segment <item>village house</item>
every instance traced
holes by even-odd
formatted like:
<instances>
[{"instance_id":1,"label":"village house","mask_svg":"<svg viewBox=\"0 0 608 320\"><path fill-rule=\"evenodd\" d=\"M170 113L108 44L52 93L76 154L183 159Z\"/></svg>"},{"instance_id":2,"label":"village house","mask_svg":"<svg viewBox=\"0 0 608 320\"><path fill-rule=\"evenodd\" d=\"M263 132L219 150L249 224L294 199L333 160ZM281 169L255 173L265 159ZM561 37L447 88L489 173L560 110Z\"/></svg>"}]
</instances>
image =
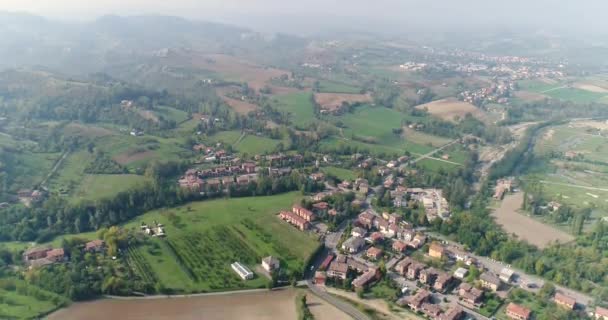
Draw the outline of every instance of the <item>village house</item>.
<instances>
[{"instance_id":1,"label":"village house","mask_svg":"<svg viewBox=\"0 0 608 320\"><path fill-rule=\"evenodd\" d=\"M336 257L332 254L329 254L323 261L319 267L318 270L325 271L327 270L330 264L333 260Z\"/></svg>"},{"instance_id":2,"label":"village house","mask_svg":"<svg viewBox=\"0 0 608 320\"><path fill-rule=\"evenodd\" d=\"M362 238L358 237L352 237L348 239L342 244L342 250L352 254L359 252L363 247L365 245L365 241Z\"/></svg>"},{"instance_id":3,"label":"village house","mask_svg":"<svg viewBox=\"0 0 608 320\"><path fill-rule=\"evenodd\" d=\"M422 264L414 261L408 268L408 270L406 276L408 279L413 280L417 279L421 271L424 269L425 265Z\"/></svg>"},{"instance_id":4,"label":"village house","mask_svg":"<svg viewBox=\"0 0 608 320\"><path fill-rule=\"evenodd\" d=\"M325 286L327 277L326 273L321 271L316 271L313 280L315 285L320 286Z\"/></svg>"},{"instance_id":5,"label":"village house","mask_svg":"<svg viewBox=\"0 0 608 320\"><path fill-rule=\"evenodd\" d=\"M325 180L325 174L321 173L323 172L319 172L317 173L313 173L309 176L312 180L317 182Z\"/></svg>"},{"instance_id":6,"label":"village house","mask_svg":"<svg viewBox=\"0 0 608 320\"><path fill-rule=\"evenodd\" d=\"M468 274L468 270L464 268L460 267L459 268L458 267L454 273L454 277L461 280L465 278Z\"/></svg>"},{"instance_id":7,"label":"village house","mask_svg":"<svg viewBox=\"0 0 608 320\"><path fill-rule=\"evenodd\" d=\"M378 232L374 232L370 235L370 239L373 244L376 244L382 242L384 239L384 237L382 233Z\"/></svg>"},{"instance_id":8,"label":"village house","mask_svg":"<svg viewBox=\"0 0 608 320\"><path fill-rule=\"evenodd\" d=\"M504 196L507 192L510 192L512 187L513 179L498 179L496 183L495 190L493 197L496 200L502 200Z\"/></svg>"},{"instance_id":9,"label":"village house","mask_svg":"<svg viewBox=\"0 0 608 320\"><path fill-rule=\"evenodd\" d=\"M358 215L358 223L367 229L371 229L374 224L375 219L375 215L370 212L366 211Z\"/></svg>"},{"instance_id":10,"label":"village house","mask_svg":"<svg viewBox=\"0 0 608 320\"><path fill-rule=\"evenodd\" d=\"M360 227L354 227L351 232L351 235L355 237L365 237L365 236L367 233L368 232L364 229Z\"/></svg>"},{"instance_id":11,"label":"village house","mask_svg":"<svg viewBox=\"0 0 608 320\"><path fill-rule=\"evenodd\" d=\"M413 262L413 260L409 257L407 257L402 260L398 262L395 266L395 271L401 275L403 276L406 275L409 267Z\"/></svg>"},{"instance_id":12,"label":"village house","mask_svg":"<svg viewBox=\"0 0 608 320\"><path fill-rule=\"evenodd\" d=\"M315 203L312 205L313 209L314 212L320 215L323 215L327 213L329 208L329 204L326 202L317 202L319 203Z\"/></svg>"},{"instance_id":13,"label":"village house","mask_svg":"<svg viewBox=\"0 0 608 320\"><path fill-rule=\"evenodd\" d=\"M103 251L105 244L106 243L102 240L98 239L87 242L85 245L85 251L90 252L99 252Z\"/></svg>"},{"instance_id":14,"label":"village house","mask_svg":"<svg viewBox=\"0 0 608 320\"><path fill-rule=\"evenodd\" d=\"M376 260L380 259L382 257L383 251L382 249L374 247L370 247L366 252L366 255L369 259Z\"/></svg>"},{"instance_id":15,"label":"village house","mask_svg":"<svg viewBox=\"0 0 608 320\"><path fill-rule=\"evenodd\" d=\"M397 224L401 222L402 220L402 216L396 213L391 213L388 219L389 223L392 224Z\"/></svg>"},{"instance_id":16,"label":"village house","mask_svg":"<svg viewBox=\"0 0 608 320\"><path fill-rule=\"evenodd\" d=\"M530 319L531 311L531 310L525 307L518 305L514 303L509 303L505 311L507 316L511 319L520 320L526 320Z\"/></svg>"},{"instance_id":17,"label":"village house","mask_svg":"<svg viewBox=\"0 0 608 320\"><path fill-rule=\"evenodd\" d=\"M312 222L312 221L316 220L316 215L311 211L297 204L292 207L292 212L302 218L308 222Z\"/></svg>"},{"instance_id":18,"label":"village house","mask_svg":"<svg viewBox=\"0 0 608 320\"><path fill-rule=\"evenodd\" d=\"M462 319L465 315L465 314L464 310L460 307L457 306L450 309L446 312L440 316L439 320L458 320Z\"/></svg>"},{"instance_id":19,"label":"village house","mask_svg":"<svg viewBox=\"0 0 608 320\"><path fill-rule=\"evenodd\" d=\"M344 280L346 279L348 270L348 265L345 263L336 261L335 259L329 266L327 270L327 276L331 278L338 278Z\"/></svg>"},{"instance_id":20,"label":"village house","mask_svg":"<svg viewBox=\"0 0 608 320\"><path fill-rule=\"evenodd\" d=\"M339 212L335 209L329 209L331 210L327 210L329 211L327 212L329 216L335 216L339 215Z\"/></svg>"},{"instance_id":21,"label":"village house","mask_svg":"<svg viewBox=\"0 0 608 320\"><path fill-rule=\"evenodd\" d=\"M440 259L444 257L446 250L442 245L436 242L433 242L429 247L429 251L428 253L430 257Z\"/></svg>"},{"instance_id":22,"label":"village house","mask_svg":"<svg viewBox=\"0 0 608 320\"><path fill-rule=\"evenodd\" d=\"M182 188L187 189L193 191L199 191L201 190L203 185L204 185L204 181L200 178L197 171L193 169L189 169L191 170L187 170L185 176L184 176L178 180L179 186Z\"/></svg>"},{"instance_id":23,"label":"village house","mask_svg":"<svg viewBox=\"0 0 608 320\"><path fill-rule=\"evenodd\" d=\"M431 298L431 294L427 291L423 289L420 289L414 296L409 299L408 307L414 311L416 312L421 310L422 304L426 302Z\"/></svg>"},{"instance_id":24,"label":"village house","mask_svg":"<svg viewBox=\"0 0 608 320\"><path fill-rule=\"evenodd\" d=\"M268 272L272 272L279 269L280 267L280 261L276 258L272 256L269 256L262 259L262 263L261 263L264 270Z\"/></svg>"},{"instance_id":25,"label":"village house","mask_svg":"<svg viewBox=\"0 0 608 320\"><path fill-rule=\"evenodd\" d=\"M575 299L564 294L557 292L559 293L556 293L553 300L558 305L564 307L569 310L574 310L576 305L576 301Z\"/></svg>"},{"instance_id":26,"label":"village house","mask_svg":"<svg viewBox=\"0 0 608 320\"><path fill-rule=\"evenodd\" d=\"M437 277L433 286L434 289L439 292L443 292L447 289L451 282L452 282L453 278L451 275L444 272L440 272Z\"/></svg>"},{"instance_id":27,"label":"village house","mask_svg":"<svg viewBox=\"0 0 608 320\"><path fill-rule=\"evenodd\" d=\"M286 221L300 229L302 231L307 229L310 227L310 223L304 219L289 211L281 211L279 214L279 218Z\"/></svg>"},{"instance_id":28,"label":"village house","mask_svg":"<svg viewBox=\"0 0 608 320\"><path fill-rule=\"evenodd\" d=\"M441 307L439 305L426 302L421 305L421 309L423 313L429 317L429 318L434 319L438 318L442 311Z\"/></svg>"},{"instance_id":29,"label":"village house","mask_svg":"<svg viewBox=\"0 0 608 320\"><path fill-rule=\"evenodd\" d=\"M47 255L47 253L52 249L47 247L43 248L37 247L39 248L32 248L25 251L22 256L25 264L28 264L28 262L39 259L45 258Z\"/></svg>"},{"instance_id":30,"label":"village house","mask_svg":"<svg viewBox=\"0 0 608 320\"><path fill-rule=\"evenodd\" d=\"M60 262L65 260L65 253L63 248L58 248L48 251L45 258L52 262Z\"/></svg>"},{"instance_id":31,"label":"village house","mask_svg":"<svg viewBox=\"0 0 608 320\"><path fill-rule=\"evenodd\" d=\"M370 268L361 275L353 280L352 284L355 288L360 289L358 288L363 288L373 281L377 279L379 274L378 269L376 268Z\"/></svg>"},{"instance_id":32,"label":"village house","mask_svg":"<svg viewBox=\"0 0 608 320\"><path fill-rule=\"evenodd\" d=\"M467 283L461 283L458 290L458 294L462 301L464 303L468 305L477 307L481 306L484 294L482 290L476 288Z\"/></svg>"},{"instance_id":33,"label":"village house","mask_svg":"<svg viewBox=\"0 0 608 320\"><path fill-rule=\"evenodd\" d=\"M489 289L493 291L498 291L501 285L501 281L499 278L492 274L488 272L484 272L480 277L480 283L483 288L485 288Z\"/></svg>"},{"instance_id":34,"label":"village house","mask_svg":"<svg viewBox=\"0 0 608 320\"><path fill-rule=\"evenodd\" d=\"M597 320L608 320L608 309L606 308L601 307L597 306L595 309L594 313L594 318Z\"/></svg>"},{"instance_id":35,"label":"village house","mask_svg":"<svg viewBox=\"0 0 608 320\"><path fill-rule=\"evenodd\" d=\"M408 246L408 244L402 241L396 240L398 241L394 241L392 245L392 249L397 252L401 253L405 252Z\"/></svg>"},{"instance_id":36,"label":"village house","mask_svg":"<svg viewBox=\"0 0 608 320\"><path fill-rule=\"evenodd\" d=\"M408 246L413 248L414 249L418 249L423 246L426 242L426 236L420 234L416 234L412 240L413 241L408 242Z\"/></svg>"},{"instance_id":37,"label":"village house","mask_svg":"<svg viewBox=\"0 0 608 320\"><path fill-rule=\"evenodd\" d=\"M426 284L431 284L434 280L436 277L438 273L436 269L432 268L427 268L429 269L424 269L419 272L418 279L421 283Z\"/></svg>"}]
</instances>

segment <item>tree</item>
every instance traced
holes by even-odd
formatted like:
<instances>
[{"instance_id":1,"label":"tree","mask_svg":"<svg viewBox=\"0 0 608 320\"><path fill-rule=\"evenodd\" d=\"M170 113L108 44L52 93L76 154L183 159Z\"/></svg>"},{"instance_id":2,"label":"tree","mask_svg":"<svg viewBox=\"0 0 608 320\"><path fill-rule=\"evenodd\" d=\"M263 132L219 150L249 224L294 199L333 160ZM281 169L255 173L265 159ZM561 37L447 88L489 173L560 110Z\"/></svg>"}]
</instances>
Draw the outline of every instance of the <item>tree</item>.
<instances>
[{"instance_id":1,"label":"tree","mask_svg":"<svg viewBox=\"0 0 608 320\"><path fill-rule=\"evenodd\" d=\"M547 300L554 296L556 289L554 285L550 282L546 281L539 291L539 295L544 299Z\"/></svg>"}]
</instances>

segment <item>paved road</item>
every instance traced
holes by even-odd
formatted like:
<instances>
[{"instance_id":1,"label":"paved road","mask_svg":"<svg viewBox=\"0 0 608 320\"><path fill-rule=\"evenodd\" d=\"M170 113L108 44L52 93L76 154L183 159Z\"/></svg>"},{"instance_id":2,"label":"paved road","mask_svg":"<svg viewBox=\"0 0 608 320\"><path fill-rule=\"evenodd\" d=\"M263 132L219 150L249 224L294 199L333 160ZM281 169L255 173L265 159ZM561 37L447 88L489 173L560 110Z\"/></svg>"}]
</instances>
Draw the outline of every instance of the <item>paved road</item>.
<instances>
[{"instance_id":1,"label":"paved road","mask_svg":"<svg viewBox=\"0 0 608 320\"><path fill-rule=\"evenodd\" d=\"M311 280L307 280L306 283L309 289L317 296L350 316L354 319L359 320L371 320L368 316L350 304L339 299L333 296L328 293L323 289L314 285Z\"/></svg>"},{"instance_id":2,"label":"paved road","mask_svg":"<svg viewBox=\"0 0 608 320\"><path fill-rule=\"evenodd\" d=\"M495 274L499 274L503 268L508 267L515 272L517 276L515 282L512 284L530 292L536 293L545 282L543 278L533 275L528 274L521 270L515 268L502 262L483 256L476 255L471 253L470 255L475 258L485 267ZM557 291L567 295L573 298L581 305L586 306L593 302L593 298L590 296L580 292L559 285L555 285ZM427 233L431 236L447 242L451 247L455 244L442 235L434 233ZM535 286L531 288L526 285L529 284L534 284Z\"/></svg>"}]
</instances>

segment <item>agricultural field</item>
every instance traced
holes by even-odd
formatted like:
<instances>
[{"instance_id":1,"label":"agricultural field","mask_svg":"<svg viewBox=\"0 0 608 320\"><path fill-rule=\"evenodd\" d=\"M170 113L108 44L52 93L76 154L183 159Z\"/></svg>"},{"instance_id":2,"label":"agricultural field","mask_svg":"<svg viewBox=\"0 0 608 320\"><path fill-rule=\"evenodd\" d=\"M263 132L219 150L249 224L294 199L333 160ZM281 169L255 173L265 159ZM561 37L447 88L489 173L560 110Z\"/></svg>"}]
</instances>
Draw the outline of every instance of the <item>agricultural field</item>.
<instances>
[{"instance_id":1,"label":"agricultural field","mask_svg":"<svg viewBox=\"0 0 608 320\"><path fill-rule=\"evenodd\" d=\"M22 188L29 189L42 182L51 171L54 165L61 155L60 153L36 153L28 151L21 151L13 154L13 162L9 175L13 181L9 186L9 190L16 192L17 190Z\"/></svg>"},{"instance_id":2,"label":"agricultural field","mask_svg":"<svg viewBox=\"0 0 608 320\"><path fill-rule=\"evenodd\" d=\"M232 146L242 154L246 153L250 155L269 153L275 150L278 144L281 143L281 140L275 140L265 137L258 136L252 135L248 135L237 144Z\"/></svg>"},{"instance_id":3,"label":"agricultural field","mask_svg":"<svg viewBox=\"0 0 608 320\"><path fill-rule=\"evenodd\" d=\"M15 279L3 279L0 283L0 318L5 319L33 319L47 314L69 303L66 299L55 294L33 286L27 285L24 281Z\"/></svg>"},{"instance_id":4,"label":"agricultural field","mask_svg":"<svg viewBox=\"0 0 608 320\"><path fill-rule=\"evenodd\" d=\"M301 270L305 259L313 253L318 243L316 239L305 233L298 231L275 216L278 211L289 207L300 198L295 192L287 194L265 197L224 199L193 203L175 208L152 211L141 216L126 224L125 227L138 230L141 223L150 223L154 220L164 224L167 235L166 240L152 240L167 242L150 248L137 248L137 259L147 261L148 268L143 262L135 262L143 269L150 268L150 275L145 277L157 277L164 287L187 291L207 291L263 287L266 282L265 278L259 277L251 281L242 282L230 268L230 263L237 260L247 264L253 271L262 257L272 254L280 258L283 266L290 270Z\"/></svg>"},{"instance_id":5,"label":"agricultural field","mask_svg":"<svg viewBox=\"0 0 608 320\"><path fill-rule=\"evenodd\" d=\"M497 224L501 225L507 233L516 235L519 239L524 240L540 248L544 248L555 241L562 243L566 243L574 240L574 237L565 232L536 220L528 216L524 213L519 212L522 206L524 193L519 193L508 195L504 198L497 209L493 210L492 216L495 218Z\"/></svg>"},{"instance_id":6,"label":"agricultural field","mask_svg":"<svg viewBox=\"0 0 608 320\"><path fill-rule=\"evenodd\" d=\"M289 119L296 127L306 127L315 121L314 107L311 100L312 98L310 93L305 92L303 93L295 93L279 96L275 96L273 99L275 108L283 112L288 112L290 115Z\"/></svg>"},{"instance_id":7,"label":"agricultural field","mask_svg":"<svg viewBox=\"0 0 608 320\"><path fill-rule=\"evenodd\" d=\"M256 105L240 99L236 99L228 96L230 94L238 91L240 88L236 86L227 86L216 89L217 94L222 98L222 100L236 112L240 114L247 114L252 111L255 111L259 107Z\"/></svg>"},{"instance_id":8,"label":"agricultural field","mask_svg":"<svg viewBox=\"0 0 608 320\"><path fill-rule=\"evenodd\" d=\"M337 93L356 94L360 93L361 89L347 84L338 82L322 80L323 81L319 81L319 91L325 93Z\"/></svg>"},{"instance_id":9,"label":"agricultural field","mask_svg":"<svg viewBox=\"0 0 608 320\"><path fill-rule=\"evenodd\" d=\"M480 109L469 103L460 101L454 98L449 98L447 99L437 100L429 103L417 106L416 108L423 110L425 109L432 115L446 121L458 122L458 119L463 119L469 112L474 117L482 121L487 121L487 115Z\"/></svg>"},{"instance_id":10,"label":"agricultural field","mask_svg":"<svg viewBox=\"0 0 608 320\"><path fill-rule=\"evenodd\" d=\"M324 167L320 169L323 172L327 175L331 175L341 180L354 180L357 178L357 174L354 171L347 169L336 167Z\"/></svg>"},{"instance_id":11,"label":"agricultural field","mask_svg":"<svg viewBox=\"0 0 608 320\"><path fill-rule=\"evenodd\" d=\"M322 106L323 109L332 110L338 109L344 102L351 104L356 103L368 103L372 101L371 95L367 94L340 93L339 93L314 93L314 99L318 105Z\"/></svg>"},{"instance_id":12,"label":"agricultural field","mask_svg":"<svg viewBox=\"0 0 608 320\"><path fill-rule=\"evenodd\" d=\"M523 90L557 99L571 101L577 103L587 103L596 102L608 96L608 90L595 85L583 82L578 82L573 84L561 83L551 80L525 80L518 83Z\"/></svg>"},{"instance_id":13,"label":"agricultural field","mask_svg":"<svg viewBox=\"0 0 608 320\"><path fill-rule=\"evenodd\" d=\"M173 121L178 124L179 124L187 120L188 120L188 113L184 111L169 107L163 106L156 106L154 112L158 117L161 117L167 120L169 120Z\"/></svg>"},{"instance_id":14,"label":"agricultural field","mask_svg":"<svg viewBox=\"0 0 608 320\"><path fill-rule=\"evenodd\" d=\"M83 177L81 182L71 196L71 201L75 202L82 201L93 201L106 198L109 198L121 192L126 191L138 185L146 182L147 180L144 176L131 174L88 174Z\"/></svg>"}]
</instances>

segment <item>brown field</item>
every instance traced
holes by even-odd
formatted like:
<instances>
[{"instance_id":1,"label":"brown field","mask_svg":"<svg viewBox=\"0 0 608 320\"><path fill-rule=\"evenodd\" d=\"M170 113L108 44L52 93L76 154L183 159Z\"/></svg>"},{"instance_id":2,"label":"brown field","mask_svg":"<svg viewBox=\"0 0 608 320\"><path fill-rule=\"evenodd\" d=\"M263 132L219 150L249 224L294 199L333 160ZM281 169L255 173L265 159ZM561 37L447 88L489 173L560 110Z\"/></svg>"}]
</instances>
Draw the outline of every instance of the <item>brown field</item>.
<instances>
[{"instance_id":1,"label":"brown field","mask_svg":"<svg viewBox=\"0 0 608 320\"><path fill-rule=\"evenodd\" d=\"M157 123L159 122L159 119L157 115L153 112L149 110L147 110L137 109L137 113L143 118Z\"/></svg>"},{"instance_id":2,"label":"brown field","mask_svg":"<svg viewBox=\"0 0 608 320\"><path fill-rule=\"evenodd\" d=\"M99 300L91 302L77 303L50 315L47 319L52 320L58 319L67 320L85 319L92 320L123 319L160 320L188 320L201 319L210 320L233 319L258 320L297 319L297 314L295 304L296 291L291 289L282 290L245 293L178 298L143 299L133 300Z\"/></svg>"},{"instance_id":3,"label":"brown field","mask_svg":"<svg viewBox=\"0 0 608 320\"><path fill-rule=\"evenodd\" d=\"M333 110L339 108L343 102L351 103L362 102L371 102L372 100L371 95L367 94L355 94L333 93L315 93L314 95L315 101L325 109L329 110Z\"/></svg>"},{"instance_id":4,"label":"brown field","mask_svg":"<svg viewBox=\"0 0 608 320\"><path fill-rule=\"evenodd\" d=\"M574 128L590 128L600 130L608 130L608 122L606 121L598 121L586 120L583 120L579 121L574 121L570 122L568 126Z\"/></svg>"},{"instance_id":5,"label":"brown field","mask_svg":"<svg viewBox=\"0 0 608 320\"><path fill-rule=\"evenodd\" d=\"M608 89L605 88L594 84L583 82L578 82L574 84L573 83L573 87L579 89L591 92L598 93L608 93Z\"/></svg>"},{"instance_id":6,"label":"brown field","mask_svg":"<svg viewBox=\"0 0 608 320\"><path fill-rule=\"evenodd\" d=\"M453 98L449 98L447 99L437 100L429 103L417 106L418 109L426 109L431 114L444 120L456 122L458 118L463 118L467 113L471 113L476 118L483 121L487 120L486 114L481 110L469 103L460 101Z\"/></svg>"},{"instance_id":7,"label":"brown field","mask_svg":"<svg viewBox=\"0 0 608 320\"><path fill-rule=\"evenodd\" d=\"M82 136L86 137L95 138L102 137L115 134L113 132L107 129L99 127L93 126L86 126L81 124L75 123L69 123L65 128L65 134L67 135Z\"/></svg>"},{"instance_id":8,"label":"brown field","mask_svg":"<svg viewBox=\"0 0 608 320\"><path fill-rule=\"evenodd\" d=\"M290 72L280 69L263 67L241 59L232 56L221 54L196 54L190 57L193 66L216 72L224 76L228 80L243 82L247 82L250 87L258 90L267 85L269 80L285 74L290 74Z\"/></svg>"},{"instance_id":9,"label":"brown field","mask_svg":"<svg viewBox=\"0 0 608 320\"><path fill-rule=\"evenodd\" d=\"M248 102L237 99L231 98L226 95L238 89L235 87L224 87L216 89L217 94L222 98L222 100L238 113L243 114L248 114L249 112L257 110L258 108L256 105Z\"/></svg>"},{"instance_id":10,"label":"brown field","mask_svg":"<svg viewBox=\"0 0 608 320\"><path fill-rule=\"evenodd\" d=\"M524 240L540 248L543 248L554 242L566 243L574 240L574 237L562 231L540 222L532 218L519 213L523 200L523 193L519 192L514 194L507 195L501 203L499 208L493 211L492 215L495 217L497 223L503 227L507 233L516 235L519 239Z\"/></svg>"},{"instance_id":11,"label":"brown field","mask_svg":"<svg viewBox=\"0 0 608 320\"><path fill-rule=\"evenodd\" d=\"M123 165L129 164L129 163L145 159L154 155L153 151L148 150L143 152L133 153L127 152L114 156L113 159L120 164Z\"/></svg>"},{"instance_id":12,"label":"brown field","mask_svg":"<svg viewBox=\"0 0 608 320\"><path fill-rule=\"evenodd\" d=\"M347 320L352 319L348 315L344 313L330 304L324 301L313 294L309 293L307 296L307 301L309 308L315 319L320 320Z\"/></svg>"},{"instance_id":13,"label":"brown field","mask_svg":"<svg viewBox=\"0 0 608 320\"><path fill-rule=\"evenodd\" d=\"M542 94L533 92L525 91L517 91L514 93L515 97L516 97L522 100L527 101L540 101L545 99L548 98L547 96Z\"/></svg>"}]
</instances>

